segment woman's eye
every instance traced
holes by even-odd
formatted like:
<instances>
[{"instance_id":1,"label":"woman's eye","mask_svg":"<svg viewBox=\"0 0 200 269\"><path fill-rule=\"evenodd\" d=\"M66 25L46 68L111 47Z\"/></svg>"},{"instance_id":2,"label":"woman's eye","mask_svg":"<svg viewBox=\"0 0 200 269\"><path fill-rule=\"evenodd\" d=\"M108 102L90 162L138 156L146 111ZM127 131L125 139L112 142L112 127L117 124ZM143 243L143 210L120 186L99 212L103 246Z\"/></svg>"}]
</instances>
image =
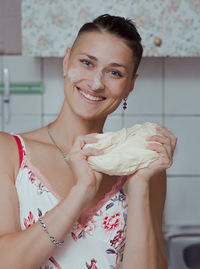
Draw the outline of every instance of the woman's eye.
<instances>
[{"instance_id":1,"label":"woman's eye","mask_svg":"<svg viewBox=\"0 0 200 269\"><path fill-rule=\"evenodd\" d=\"M86 60L81 60L82 63L87 66L92 66L92 63L90 61Z\"/></svg>"},{"instance_id":2,"label":"woman's eye","mask_svg":"<svg viewBox=\"0 0 200 269\"><path fill-rule=\"evenodd\" d=\"M113 75L111 76L120 77L122 76L120 72L116 71L111 71L110 73Z\"/></svg>"}]
</instances>

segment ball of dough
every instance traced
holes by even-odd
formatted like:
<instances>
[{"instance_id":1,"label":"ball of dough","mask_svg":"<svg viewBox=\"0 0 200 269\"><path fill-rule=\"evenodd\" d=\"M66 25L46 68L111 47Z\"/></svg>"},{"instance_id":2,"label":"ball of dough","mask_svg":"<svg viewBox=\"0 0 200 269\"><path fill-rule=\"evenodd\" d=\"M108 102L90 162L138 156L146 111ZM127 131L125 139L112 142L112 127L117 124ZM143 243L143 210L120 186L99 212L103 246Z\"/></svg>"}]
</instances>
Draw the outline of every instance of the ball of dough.
<instances>
[{"instance_id":1,"label":"ball of dough","mask_svg":"<svg viewBox=\"0 0 200 269\"><path fill-rule=\"evenodd\" d=\"M124 128L116 132L108 132L101 134L97 134L96 136L99 140L97 143L87 144L83 148L90 147L103 150L106 154L95 156L88 156L88 162L91 168L97 171L110 175L129 175L133 173L137 170L148 166L152 162L159 158L159 154L157 152L150 150L145 147L145 144L147 144L146 137L151 136L156 134L156 128L157 124L148 122L142 124L137 124L132 127L128 128ZM152 143L149 140L148 143Z\"/></svg>"}]
</instances>

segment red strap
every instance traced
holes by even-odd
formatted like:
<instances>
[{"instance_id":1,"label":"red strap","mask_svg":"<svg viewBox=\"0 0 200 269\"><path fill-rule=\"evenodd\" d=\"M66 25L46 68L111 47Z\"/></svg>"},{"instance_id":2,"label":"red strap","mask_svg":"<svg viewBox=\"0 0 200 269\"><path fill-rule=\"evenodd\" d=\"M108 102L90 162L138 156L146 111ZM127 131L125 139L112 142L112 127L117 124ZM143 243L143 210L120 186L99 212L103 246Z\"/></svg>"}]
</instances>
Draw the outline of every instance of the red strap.
<instances>
[{"instance_id":1,"label":"red strap","mask_svg":"<svg viewBox=\"0 0 200 269\"><path fill-rule=\"evenodd\" d=\"M14 137L16 141L18 147L19 155L19 164L21 168L21 164L23 159L23 147L21 142L19 138L19 137L14 135Z\"/></svg>"}]
</instances>

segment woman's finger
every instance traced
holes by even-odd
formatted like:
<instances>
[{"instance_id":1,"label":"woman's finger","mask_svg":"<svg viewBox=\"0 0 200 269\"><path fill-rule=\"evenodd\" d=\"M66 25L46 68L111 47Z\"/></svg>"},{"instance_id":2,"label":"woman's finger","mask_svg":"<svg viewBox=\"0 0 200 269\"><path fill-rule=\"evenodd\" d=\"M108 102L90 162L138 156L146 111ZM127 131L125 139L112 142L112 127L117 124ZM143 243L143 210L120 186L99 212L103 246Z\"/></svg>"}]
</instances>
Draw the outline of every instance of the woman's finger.
<instances>
[{"instance_id":1,"label":"woman's finger","mask_svg":"<svg viewBox=\"0 0 200 269\"><path fill-rule=\"evenodd\" d=\"M78 136L75 141L73 145L71 150L73 151L77 151L81 150L84 146L86 144L88 144L98 142L98 138L95 137L96 134L91 134L83 136Z\"/></svg>"},{"instance_id":2,"label":"woman's finger","mask_svg":"<svg viewBox=\"0 0 200 269\"><path fill-rule=\"evenodd\" d=\"M146 141L153 142L157 142L161 144L165 147L167 151L169 156L171 156L173 151L171 143L171 140L167 137L165 137L161 135L153 135L155 136L148 137L147 136Z\"/></svg>"},{"instance_id":3,"label":"woman's finger","mask_svg":"<svg viewBox=\"0 0 200 269\"><path fill-rule=\"evenodd\" d=\"M165 137L169 138L171 142L171 144L173 148L173 150L175 149L177 141L177 137L170 131L165 127L163 126L159 126L159 124L156 128L156 132L164 136Z\"/></svg>"},{"instance_id":4,"label":"woman's finger","mask_svg":"<svg viewBox=\"0 0 200 269\"><path fill-rule=\"evenodd\" d=\"M149 143L151 144L147 144L145 145L147 149L154 151L155 151L163 156L167 156L165 157L170 158L170 155L169 155L167 150L164 146L157 143Z\"/></svg>"},{"instance_id":5,"label":"woman's finger","mask_svg":"<svg viewBox=\"0 0 200 269\"><path fill-rule=\"evenodd\" d=\"M85 148L81 150L81 153L85 156L87 157L92 156L103 155L104 153L104 151L90 147L86 148Z\"/></svg>"},{"instance_id":6,"label":"woman's finger","mask_svg":"<svg viewBox=\"0 0 200 269\"><path fill-rule=\"evenodd\" d=\"M170 156L167 150L164 146L154 143L150 143L152 144L147 144L146 147L147 149L155 151L162 157L163 162L167 168L170 167L173 161L173 157L172 153Z\"/></svg>"},{"instance_id":7,"label":"woman's finger","mask_svg":"<svg viewBox=\"0 0 200 269\"><path fill-rule=\"evenodd\" d=\"M153 141L163 144L171 145L171 141L169 137L167 137L160 135L154 135L149 137L148 138L147 136L146 141Z\"/></svg>"}]
</instances>

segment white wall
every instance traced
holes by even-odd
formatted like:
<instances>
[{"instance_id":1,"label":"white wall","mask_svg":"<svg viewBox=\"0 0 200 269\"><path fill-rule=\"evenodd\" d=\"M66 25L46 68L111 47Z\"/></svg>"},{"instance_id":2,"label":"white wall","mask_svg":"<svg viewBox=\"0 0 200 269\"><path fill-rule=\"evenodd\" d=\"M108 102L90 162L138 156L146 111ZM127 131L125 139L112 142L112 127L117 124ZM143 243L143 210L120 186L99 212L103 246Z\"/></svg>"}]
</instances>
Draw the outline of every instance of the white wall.
<instances>
[{"instance_id":1,"label":"white wall","mask_svg":"<svg viewBox=\"0 0 200 269\"><path fill-rule=\"evenodd\" d=\"M137 79L134 92L128 97L128 108L124 113L121 106L114 114L109 117L105 127L105 131L114 130L130 126L136 123L141 123L147 121L155 122L166 126L178 136L178 143L175 155L173 167L168 170L168 188L165 212L165 224L200 224L200 156L199 158L200 146L199 140L200 134L200 59L196 58L144 58L139 69L139 78ZM5 131L21 132L40 127L54 119L58 113L62 103L63 99L62 59L54 58L46 58L44 59L19 56L0 56L0 70L4 66L10 70L11 81L44 81L46 89L44 96L36 96L32 95L26 96L11 96L11 122L3 125ZM0 74L0 80L2 80L2 74ZM0 113L0 123L2 122ZM0 101L0 110L2 105Z\"/></svg>"}]
</instances>

